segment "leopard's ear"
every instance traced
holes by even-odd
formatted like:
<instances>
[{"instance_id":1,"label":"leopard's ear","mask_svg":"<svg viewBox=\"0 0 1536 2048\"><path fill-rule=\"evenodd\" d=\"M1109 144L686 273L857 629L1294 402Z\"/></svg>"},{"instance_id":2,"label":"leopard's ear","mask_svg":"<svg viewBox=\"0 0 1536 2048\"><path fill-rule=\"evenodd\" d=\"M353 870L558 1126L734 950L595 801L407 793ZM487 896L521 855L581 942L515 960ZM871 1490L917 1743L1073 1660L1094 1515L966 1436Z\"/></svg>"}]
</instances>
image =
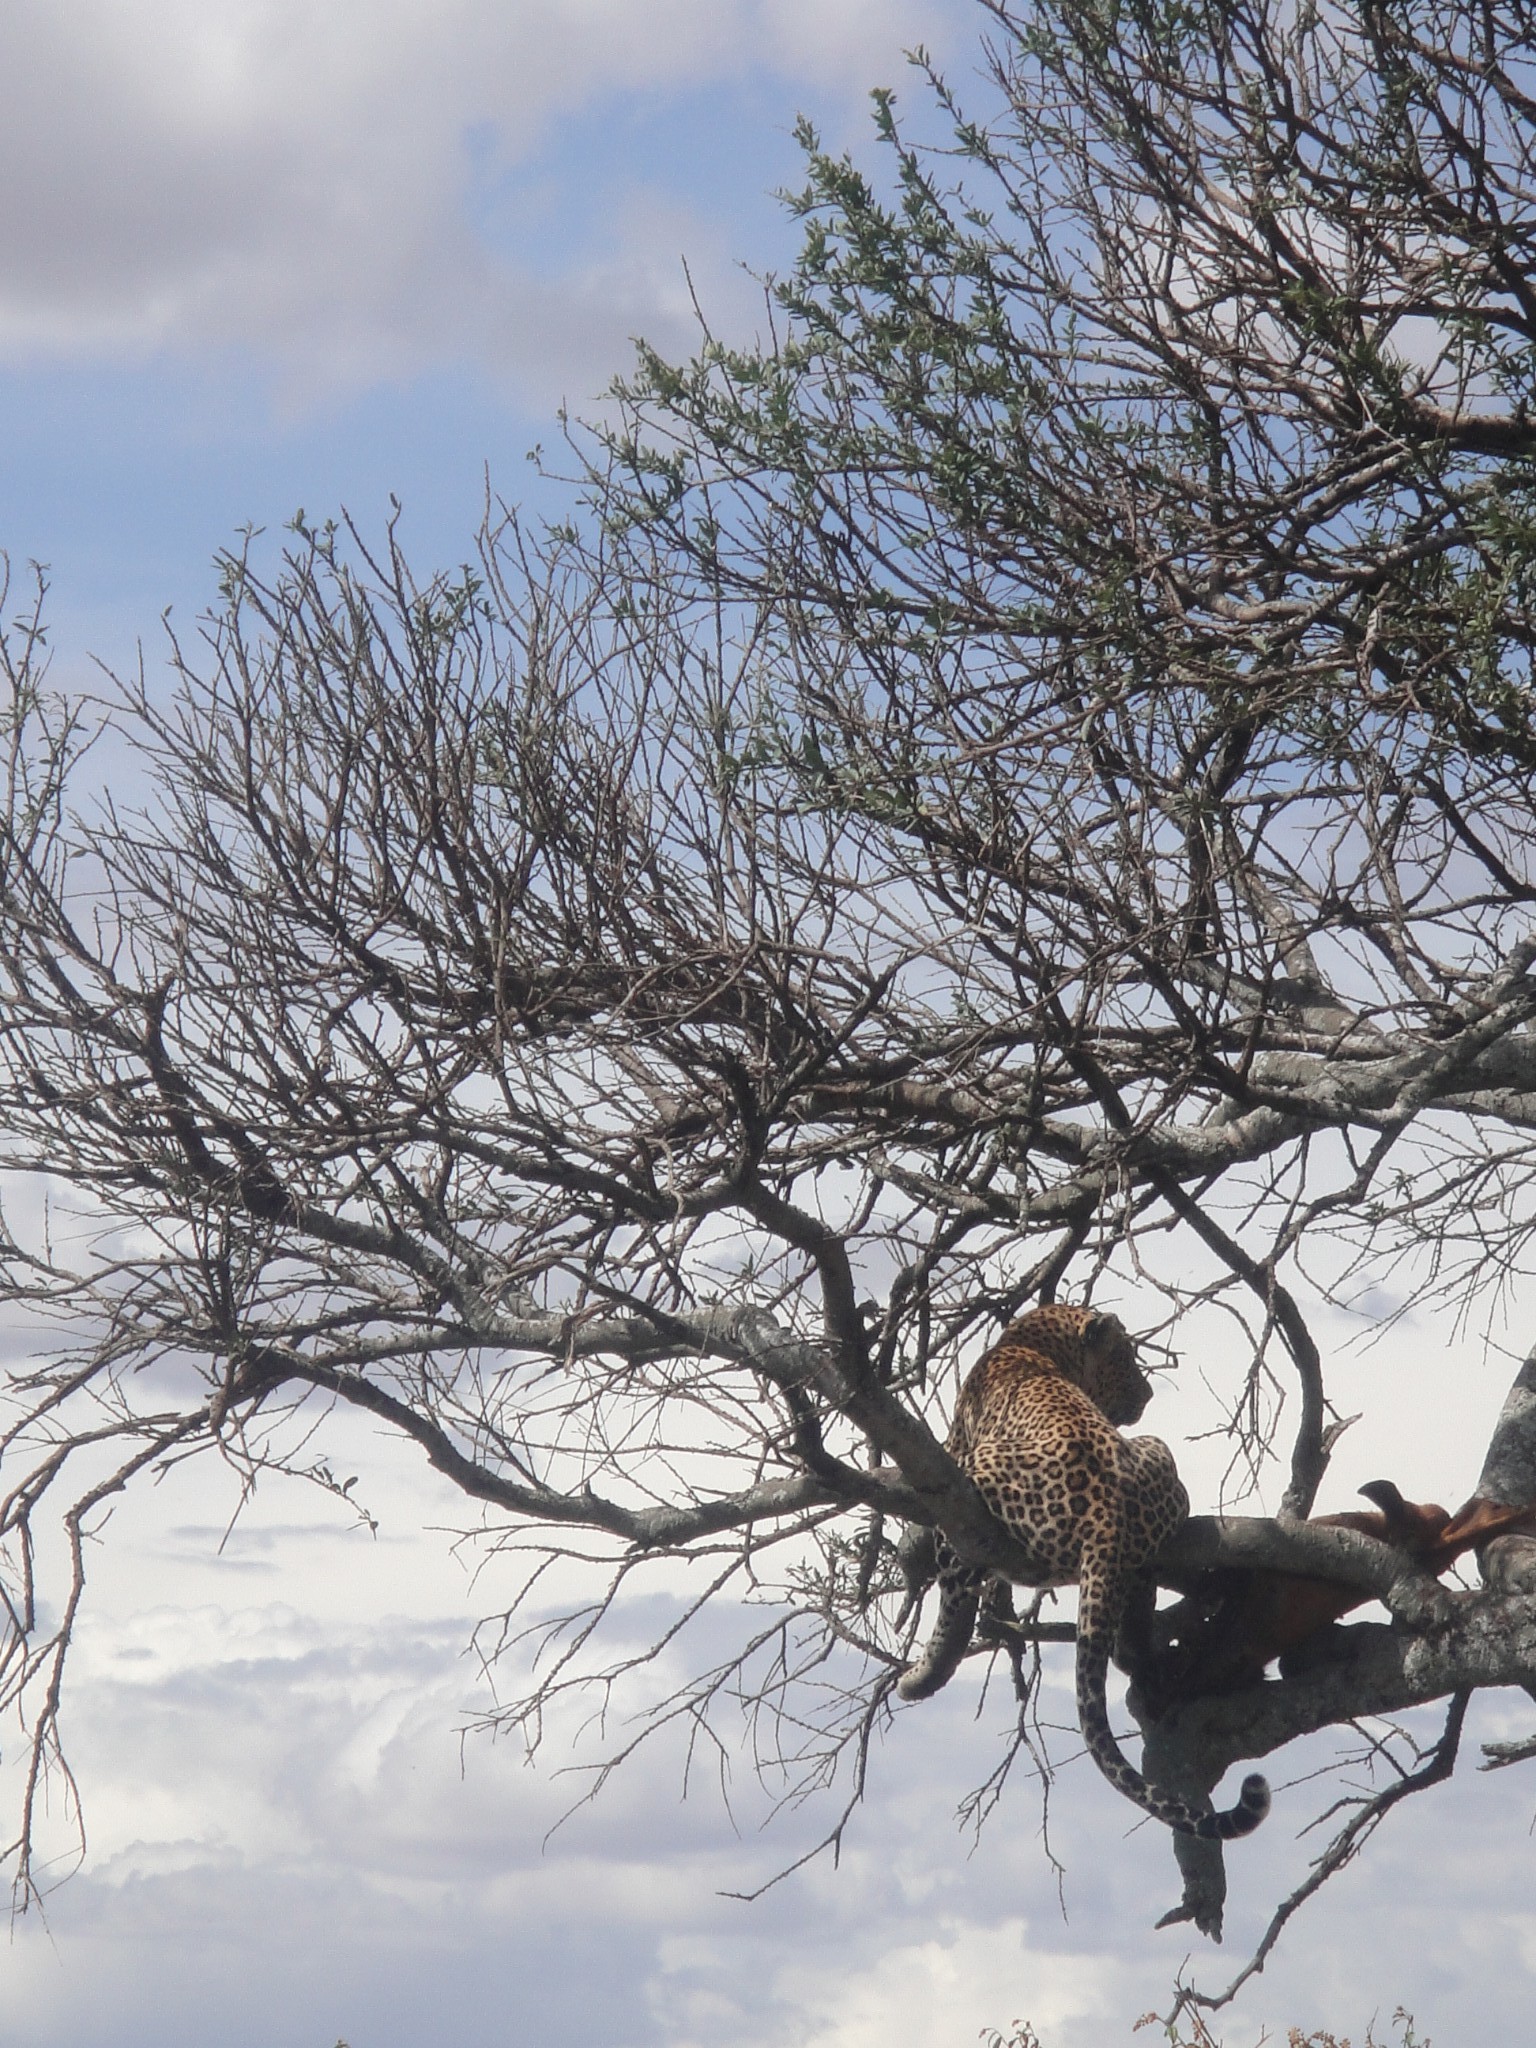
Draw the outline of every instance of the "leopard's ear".
<instances>
[{"instance_id":1,"label":"leopard's ear","mask_svg":"<svg viewBox=\"0 0 1536 2048\"><path fill-rule=\"evenodd\" d=\"M1088 1314L1082 1329L1082 1341L1102 1355L1112 1355L1127 1348L1134 1358L1134 1344L1119 1317L1106 1310L1092 1310Z\"/></svg>"}]
</instances>

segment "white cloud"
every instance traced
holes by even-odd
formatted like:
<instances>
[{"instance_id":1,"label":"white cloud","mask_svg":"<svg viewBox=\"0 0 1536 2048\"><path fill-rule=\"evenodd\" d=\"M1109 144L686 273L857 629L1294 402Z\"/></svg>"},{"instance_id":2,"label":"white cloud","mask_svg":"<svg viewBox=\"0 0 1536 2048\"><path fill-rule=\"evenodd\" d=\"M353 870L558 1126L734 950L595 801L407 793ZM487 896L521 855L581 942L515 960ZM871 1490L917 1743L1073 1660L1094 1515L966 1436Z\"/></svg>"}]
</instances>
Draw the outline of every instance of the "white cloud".
<instances>
[{"instance_id":1,"label":"white cloud","mask_svg":"<svg viewBox=\"0 0 1536 2048\"><path fill-rule=\"evenodd\" d=\"M19 1L0 14L0 177L9 196L0 224L0 356L13 362L239 348L278 365L290 384L311 389L403 376L427 365L479 364L557 392L569 377L581 395L612 368L633 325L677 313L680 235L715 256L708 224L632 205L618 255L600 248L551 277L501 256L478 237L467 209L476 172L517 173L565 116L629 96L732 82L769 69L794 85L839 89L895 75L902 47L933 31L955 0L584 0L178 0Z\"/></svg>"},{"instance_id":2,"label":"white cloud","mask_svg":"<svg viewBox=\"0 0 1536 2048\"><path fill-rule=\"evenodd\" d=\"M758 1886L811 1842L830 1816L814 1810L760 1834L746 1758L737 1777L739 1834L702 1774L684 1802L678 1753L641 1757L568 1826L548 1835L580 1784L561 1772L574 1750L562 1725L530 1770L515 1744L458 1743L459 1722L481 1702L475 1664L462 1654L471 1615L493 1600L421 1525L464 1519L464 1506L412 1451L340 1417L331 1451L359 1470L384 1530L377 1542L287 1485L264 1486L221 1559L214 1554L231 1482L196 1467L125 1503L100 1551L66 1708L91 1834L87 1867L51 1899L48 1931L23 1924L6 1957L6 2023L36 2048L308 2048L344 2037L360 2048L506 2048L509 2040L559 2048L610 2037L640 2048L943 2048L1028 2018L1048 2048L1133 2048L1135 2015L1166 2002L1189 1940L1150 1926L1178 1889L1165 1832L1132 1825L1086 1760L1063 1771L1052 1799L1051 1845L1067 1864L1064 1922L1041 1843L1039 1788L1021 1772L975 1849L954 1821L958 1796L995 1762L1009 1713L996 1693L979 1716L971 1680L900 1716L882 1744L840 1868L821 1860L749 1906L720 1894ZM1519 2038L1534 1937L1518 1908L1530 1793L1514 1772L1482 1778L1468 1768L1454 1786L1408 1804L1293 1928L1224 2031L1235 2047L1296 2022L1362 2038L1366 2019L1405 1999L1439 2048ZM1285 1784L1332 1750L1327 1738L1278 1764L1275 1818L1232 1854L1227 1950L1196 1946L1189 1970L1207 1988L1230 1977L1318 1846L1294 1830L1319 1804L1319 1786ZM1530 1717L1513 1698L1482 1701L1467 1743L1525 1732Z\"/></svg>"},{"instance_id":3,"label":"white cloud","mask_svg":"<svg viewBox=\"0 0 1536 2048\"><path fill-rule=\"evenodd\" d=\"M763 1991L743 1972L752 1988L735 2007L722 1987L717 1943L693 1937L662 1942L649 1992L652 2006L665 2019L669 2048L711 2048L728 2039L738 2048L777 2048L784 2013L800 2017L792 2037L805 2048L931 2048L934 2043L963 2042L1026 2015L1048 2042L1056 2040L1067 2023L1109 2020L1124 2003L1124 1973L1109 1959L1042 1947L1031 1940L1029 1922L1013 1914L993 1924L939 1912L925 1936L909 1924L865 1954L818 1955L806 1962L790 1953Z\"/></svg>"}]
</instances>

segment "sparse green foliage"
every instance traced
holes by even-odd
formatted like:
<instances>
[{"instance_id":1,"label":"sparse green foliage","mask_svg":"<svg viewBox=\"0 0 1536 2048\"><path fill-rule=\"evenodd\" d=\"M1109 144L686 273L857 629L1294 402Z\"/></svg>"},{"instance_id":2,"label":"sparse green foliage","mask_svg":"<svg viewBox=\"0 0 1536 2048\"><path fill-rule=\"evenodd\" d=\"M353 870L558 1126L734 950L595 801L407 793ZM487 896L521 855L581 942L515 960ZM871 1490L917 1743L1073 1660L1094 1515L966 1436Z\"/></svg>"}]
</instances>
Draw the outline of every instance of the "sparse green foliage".
<instances>
[{"instance_id":1,"label":"sparse green foliage","mask_svg":"<svg viewBox=\"0 0 1536 2048\"><path fill-rule=\"evenodd\" d=\"M1218 2038L1198 2013L1191 2012L1167 2021L1150 2012L1134 2023L1133 2033L1155 2028L1170 2048L1229 2048L1229 2044ZM1416 2035L1412 2016L1399 2006L1393 2013L1393 2024L1399 2031L1391 2042L1378 2037L1373 2020L1367 2027L1362 2048L1433 2048L1429 2038ZM1028 2022L1015 2021L1011 2030L983 2029L980 2037L984 2048L1051 2048ZM1293 2027L1286 2030L1286 2048L1351 2048L1351 2040L1324 2029L1306 2031ZM1252 2048L1265 2048L1271 2038L1267 2031Z\"/></svg>"},{"instance_id":2,"label":"sparse green foliage","mask_svg":"<svg viewBox=\"0 0 1536 2048\"><path fill-rule=\"evenodd\" d=\"M1187 2011L1171 2020L1164 2020L1153 2014L1145 2014L1136 2024L1135 2031L1155 2027L1165 2036L1169 2048L1227 2048L1196 2011ZM1362 2048L1433 2048L1428 2037L1420 2039L1415 2032L1412 2016L1399 2006L1393 2013L1393 2024L1400 2030L1395 2041L1385 2041L1376 2034L1374 2020L1368 2024ZM1326 2029L1306 2031L1291 2026L1286 2033L1286 2048L1351 2048L1350 2037L1340 2037ZM1267 2033L1255 2044L1255 2048L1264 2048L1270 2038ZM1043 2044L1034 2044L1034 2048L1043 2048Z\"/></svg>"}]
</instances>

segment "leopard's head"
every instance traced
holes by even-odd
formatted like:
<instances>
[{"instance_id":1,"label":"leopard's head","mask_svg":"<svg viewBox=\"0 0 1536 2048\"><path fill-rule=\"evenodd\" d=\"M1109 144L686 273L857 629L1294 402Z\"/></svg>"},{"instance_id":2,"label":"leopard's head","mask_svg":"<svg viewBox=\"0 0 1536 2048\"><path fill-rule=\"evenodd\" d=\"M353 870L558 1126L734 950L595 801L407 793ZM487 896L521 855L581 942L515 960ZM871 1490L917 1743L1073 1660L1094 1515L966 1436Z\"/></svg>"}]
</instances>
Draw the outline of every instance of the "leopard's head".
<instances>
[{"instance_id":1,"label":"leopard's head","mask_svg":"<svg viewBox=\"0 0 1536 2048\"><path fill-rule=\"evenodd\" d=\"M1064 1376L1082 1389L1110 1421L1121 1427L1139 1421L1151 1398L1153 1387L1138 1365L1135 1341L1117 1317L1108 1311L1052 1303L1033 1308L1010 1327L1009 1337L1049 1358Z\"/></svg>"}]
</instances>

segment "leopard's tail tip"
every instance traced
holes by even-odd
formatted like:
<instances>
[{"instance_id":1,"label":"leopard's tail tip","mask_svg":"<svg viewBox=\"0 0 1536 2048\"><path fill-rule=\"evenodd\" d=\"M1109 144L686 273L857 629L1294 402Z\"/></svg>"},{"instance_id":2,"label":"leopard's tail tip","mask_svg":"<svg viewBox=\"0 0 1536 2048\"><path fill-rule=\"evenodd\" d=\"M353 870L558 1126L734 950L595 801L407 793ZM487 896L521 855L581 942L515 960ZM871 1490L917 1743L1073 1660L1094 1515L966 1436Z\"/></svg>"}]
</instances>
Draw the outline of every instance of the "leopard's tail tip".
<instances>
[{"instance_id":1,"label":"leopard's tail tip","mask_svg":"<svg viewBox=\"0 0 1536 2048\"><path fill-rule=\"evenodd\" d=\"M1251 1773L1244 1777L1237 1804L1229 1818L1233 1823L1233 1835L1242 1835L1253 1831L1261 1824L1270 1811L1272 1802L1268 1782L1261 1774Z\"/></svg>"},{"instance_id":2,"label":"leopard's tail tip","mask_svg":"<svg viewBox=\"0 0 1536 2048\"><path fill-rule=\"evenodd\" d=\"M1237 1804L1230 1810L1204 1815L1191 1831L1205 1839L1225 1841L1237 1839L1252 1833L1264 1820L1271 1808L1270 1790L1266 1778L1254 1772L1244 1778Z\"/></svg>"}]
</instances>

